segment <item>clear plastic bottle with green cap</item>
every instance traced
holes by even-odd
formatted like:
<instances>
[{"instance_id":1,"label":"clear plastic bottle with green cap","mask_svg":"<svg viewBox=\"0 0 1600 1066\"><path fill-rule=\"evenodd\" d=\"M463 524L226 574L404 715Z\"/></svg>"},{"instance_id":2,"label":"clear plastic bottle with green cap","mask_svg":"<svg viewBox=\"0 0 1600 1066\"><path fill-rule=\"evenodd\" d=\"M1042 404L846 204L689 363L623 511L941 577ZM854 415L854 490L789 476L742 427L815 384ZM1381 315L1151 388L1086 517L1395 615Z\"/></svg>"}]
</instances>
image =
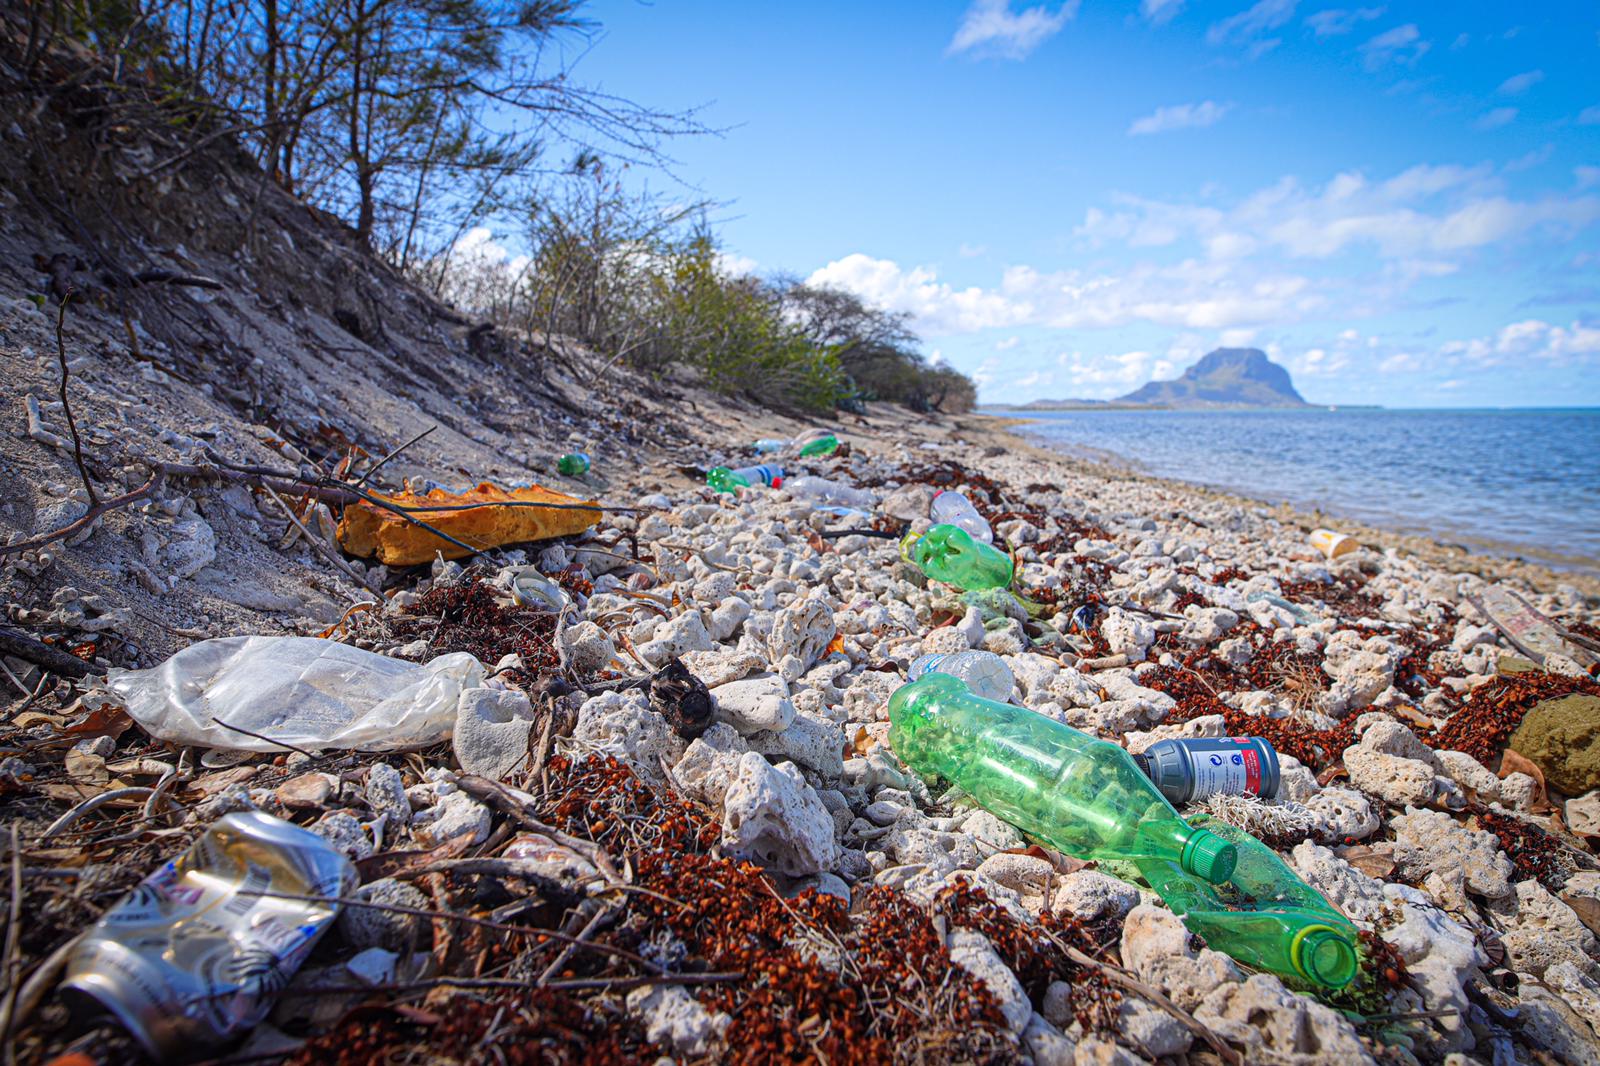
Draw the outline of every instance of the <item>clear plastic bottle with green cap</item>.
<instances>
[{"instance_id":1,"label":"clear plastic bottle with green cap","mask_svg":"<svg viewBox=\"0 0 1600 1066\"><path fill-rule=\"evenodd\" d=\"M1231 878L1223 885L1206 883L1169 860L1141 859L1135 862L1145 880L1209 947L1226 953L1242 963L1320 988L1341 989L1354 977L1358 964L1357 929L1319 893L1298 877L1272 849L1227 823L1197 815L1190 821L1231 844L1238 857Z\"/></svg>"},{"instance_id":2,"label":"clear plastic bottle with green cap","mask_svg":"<svg viewBox=\"0 0 1600 1066\"><path fill-rule=\"evenodd\" d=\"M931 527L921 534L910 534L902 541L901 556L913 563L928 577L967 590L1008 587L1012 581L1013 565L1011 558L991 545L975 539L965 530L953 525L942 524Z\"/></svg>"},{"instance_id":3,"label":"clear plastic bottle with green cap","mask_svg":"<svg viewBox=\"0 0 1600 1066\"><path fill-rule=\"evenodd\" d=\"M560 456L557 461L557 470L563 475L571 477L578 477L587 473L591 468L591 461L589 455L581 453L571 453Z\"/></svg>"},{"instance_id":4,"label":"clear plastic bottle with green cap","mask_svg":"<svg viewBox=\"0 0 1600 1066\"><path fill-rule=\"evenodd\" d=\"M943 778L958 786L988 811L1062 852L1082 859L1162 861L1206 882L1225 883L1233 872L1237 848L1217 834L1190 826L1161 795L1124 750L1030 710L973 696L961 679L930 672L897 690L890 700L890 742L893 752L920 774Z\"/></svg>"},{"instance_id":5,"label":"clear plastic bottle with green cap","mask_svg":"<svg viewBox=\"0 0 1600 1066\"><path fill-rule=\"evenodd\" d=\"M782 481L785 472L781 467L768 464L732 469L725 467L717 467L710 470L707 476L707 484L717 492L728 493L736 493L741 489L759 485L772 486Z\"/></svg>"}]
</instances>

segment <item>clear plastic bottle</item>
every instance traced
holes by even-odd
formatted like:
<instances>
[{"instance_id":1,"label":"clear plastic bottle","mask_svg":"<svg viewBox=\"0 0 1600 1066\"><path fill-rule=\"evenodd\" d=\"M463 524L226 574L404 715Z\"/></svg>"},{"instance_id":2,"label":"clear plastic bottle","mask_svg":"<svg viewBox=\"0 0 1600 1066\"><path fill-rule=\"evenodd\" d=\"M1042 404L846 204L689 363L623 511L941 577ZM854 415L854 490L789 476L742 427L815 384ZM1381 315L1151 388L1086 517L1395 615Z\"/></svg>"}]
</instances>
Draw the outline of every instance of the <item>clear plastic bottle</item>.
<instances>
[{"instance_id":1,"label":"clear plastic bottle","mask_svg":"<svg viewBox=\"0 0 1600 1066\"><path fill-rule=\"evenodd\" d=\"M798 456L803 457L823 456L832 454L839 447L839 441L833 433L825 431L815 431L796 439L795 443L798 447Z\"/></svg>"},{"instance_id":2,"label":"clear plastic bottle","mask_svg":"<svg viewBox=\"0 0 1600 1066\"><path fill-rule=\"evenodd\" d=\"M908 669L909 680L915 681L927 673L935 672L959 678L966 684L970 692L981 698L1003 702L1009 702L1015 683L1014 675L1004 661L994 653L978 650L942 654L936 653L922 655L911 662Z\"/></svg>"},{"instance_id":3,"label":"clear plastic bottle","mask_svg":"<svg viewBox=\"0 0 1600 1066\"><path fill-rule=\"evenodd\" d=\"M923 776L939 776L962 788L985 809L1063 852L1082 859L1163 860L1206 882L1225 882L1233 872L1236 848L1213 832L1188 826L1119 745L1095 738L1030 710L974 696L960 679L935 672L899 688L890 699L890 742L893 752Z\"/></svg>"},{"instance_id":4,"label":"clear plastic bottle","mask_svg":"<svg viewBox=\"0 0 1600 1066\"><path fill-rule=\"evenodd\" d=\"M789 442L781 439L765 438L755 442L754 448L758 455L774 454L787 447Z\"/></svg>"},{"instance_id":5,"label":"clear plastic bottle","mask_svg":"<svg viewBox=\"0 0 1600 1066\"><path fill-rule=\"evenodd\" d=\"M1272 850L1243 831L1220 821L1199 816L1190 820L1202 832L1209 831L1232 846L1238 859L1227 885L1208 884L1168 860L1140 859L1135 862L1145 880L1183 920L1190 930L1204 937L1209 947L1224 952L1242 962L1312 986L1333 989L1343 988L1354 977L1358 963L1358 941L1355 928L1328 900L1301 879Z\"/></svg>"},{"instance_id":6,"label":"clear plastic bottle","mask_svg":"<svg viewBox=\"0 0 1600 1066\"><path fill-rule=\"evenodd\" d=\"M902 543L902 557L919 567L927 577L967 590L1009 587L1013 574L1013 561L993 546L974 539L967 531L955 526L942 524L933 526L921 534L909 534Z\"/></svg>"},{"instance_id":7,"label":"clear plastic bottle","mask_svg":"<svg viewBox=\"0 0 1600 1066\"><path fill-rule=\"evenodd\" d=\"M591 468L591 458L585 453L569 453L559 457L557 461L557 470L563 475L571 477L578 477L588 473Z\"/></svg>"},{"instance_id":8,"label":"clear plastic bottle","mask_svg":"<svg viewBox=\"0 0 1600 1066\"><path fill-rule=\"evenodd\" d=\"M1167 799L1176 805L1190 803L1214 794L1250 795L1270 799L1277 795L1280 779L1280 766L1277 754L1270 742L1261 737L1233 737L1229 738L1185 738L1160 741L1133 757Z\"/></svg>"},{"instance_id":9,"label":"clear plastic bottle","mask_svg":"<svg viewBox=\"0 0 1600 1066\"><path fill-rule=\"evenodd\" d=\"M766 464L732 469L725 467L714 468L707 473L707 484L717 492L736 493L741 489L761 485L772 487L782 482L784 474L782 467Z\"/></svg>"},{"instance_id":10,"label":"clear plastic bottle","mask_svg":"<svg viewBox=\"0 0 1600 1066\"><path fill-rule=\"evenodd\" d=\"M819 504L844 506L868 510L875 506L876 501L870 492L827 479L810 475L785 479L780 487L786 492L797 498L806 499Z\"/></svg>"},{"instance_id":11,"label":"clear plastic bottle","mask_svg":"<svg viewBox=\"0 0 1600 1066\"><path fill-rule=\"evenodd\" d=\"M935 494L930 507L930 517L933 523L953 525L965 530L975 539L988 544L993 544L993 533L989 524L964 494L949 490L942 490Z\"/></svg>"}]
</instances>

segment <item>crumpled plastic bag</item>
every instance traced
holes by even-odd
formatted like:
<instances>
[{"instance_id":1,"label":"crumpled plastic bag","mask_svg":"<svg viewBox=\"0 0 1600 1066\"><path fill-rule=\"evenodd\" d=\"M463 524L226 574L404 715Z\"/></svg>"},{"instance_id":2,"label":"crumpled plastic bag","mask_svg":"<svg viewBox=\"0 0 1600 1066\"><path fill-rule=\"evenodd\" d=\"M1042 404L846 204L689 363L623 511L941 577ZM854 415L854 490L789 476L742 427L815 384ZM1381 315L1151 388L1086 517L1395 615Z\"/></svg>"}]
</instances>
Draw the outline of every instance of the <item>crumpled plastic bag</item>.
<instances>
[{"instance_id":1,"label":"crumpled plastic bag","mask_svg":"<svg viewBox=\"0 0 1600 1066\"><path fill-rule=\"evenodd\" d=\"M394 750L422 747L449 737L462 691L483 685L486 670L474 656L464 652L443 655L421 665L355 648L332 640L306 637L250 636L205 640L186 648L151 670L109 670L108 687L125 701L130 715L152 736L170 743L262 752L281 752L283 747ZM219 725L218 720L280 742L274 744Z\"/></svg>"}]
</instances>

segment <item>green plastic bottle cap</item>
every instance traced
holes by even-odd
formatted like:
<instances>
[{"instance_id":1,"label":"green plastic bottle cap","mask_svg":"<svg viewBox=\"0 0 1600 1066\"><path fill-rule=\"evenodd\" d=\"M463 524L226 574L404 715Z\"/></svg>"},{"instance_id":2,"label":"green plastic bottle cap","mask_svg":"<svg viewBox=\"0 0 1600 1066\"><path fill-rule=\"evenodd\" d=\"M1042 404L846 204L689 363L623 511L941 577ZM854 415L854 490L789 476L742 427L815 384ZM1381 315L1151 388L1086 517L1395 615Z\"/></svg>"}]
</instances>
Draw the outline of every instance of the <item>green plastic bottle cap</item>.
<instances>
[{"instance_id":1,"label":"green plastic bottle cap","mask_svg":"<svg viewBox=\"0 0 1600 1066\"><path fill-rule=\"evenodd\" d=\"M1185 843L1180 863L1185 872L1214 884L1226 882L1232 875L1238 859L1237 849L1234 845L1208 830L1196 829Z\"/></svg>"},{"instance_id":2,"label":"green plastic bottle cap","mask_svg":"<svg viewBox=\"0 0 1600 1066\"><path fill-rule=\"evenodd\" d=\"M1342 988L1352 980L1357 970L1358 961L1354 947L1348 938L1332 926L1318 925L1305 927L1296 936L1291 948L1291 959L1297 970L1310 981L1332 989Z\"/></svg>"}]
</instances>

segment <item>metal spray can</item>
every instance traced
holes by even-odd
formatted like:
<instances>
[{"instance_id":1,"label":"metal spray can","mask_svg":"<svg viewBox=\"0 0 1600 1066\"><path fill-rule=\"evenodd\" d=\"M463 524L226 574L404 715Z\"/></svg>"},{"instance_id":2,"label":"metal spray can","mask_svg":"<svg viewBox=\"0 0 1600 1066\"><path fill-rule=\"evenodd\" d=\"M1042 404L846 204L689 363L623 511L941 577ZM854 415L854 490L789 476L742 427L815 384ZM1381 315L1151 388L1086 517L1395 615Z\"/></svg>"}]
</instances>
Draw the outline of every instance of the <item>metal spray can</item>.
<instances>
[{"instance_id":1,"label":"metal spray can","mask_svg":"<svg viewBox=\"0 0 1600 1066\"><path fill-rule=\"evenodd\" d=\"M320 836L269 815L254 811L230 814L217 821L187 852L156 870L101 918L70 955L63 990L70 998L86 997L116 1017L159 1061L229 1040L256 1025L337 915L339 904L284 897L341 897L354 887L359 877L349 860Z\"/></svg>"},{"instance_id":2,"label":"metal spray can","mask_svg":"<svg viewBox=\"0 0 1600 1066\"><path fill-rule=\"evenodd\" d=\"M1169 739L1158 742L1133 758L1166 798L1175 805L1193 802L1214 794L1250 795L1270 799L1277 795L1280 777L1279 761L1276 751L1268 741L1259 737Z\"/></svg>"}]
</instances>

